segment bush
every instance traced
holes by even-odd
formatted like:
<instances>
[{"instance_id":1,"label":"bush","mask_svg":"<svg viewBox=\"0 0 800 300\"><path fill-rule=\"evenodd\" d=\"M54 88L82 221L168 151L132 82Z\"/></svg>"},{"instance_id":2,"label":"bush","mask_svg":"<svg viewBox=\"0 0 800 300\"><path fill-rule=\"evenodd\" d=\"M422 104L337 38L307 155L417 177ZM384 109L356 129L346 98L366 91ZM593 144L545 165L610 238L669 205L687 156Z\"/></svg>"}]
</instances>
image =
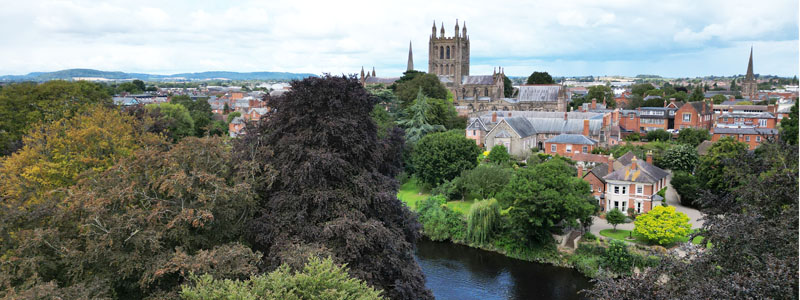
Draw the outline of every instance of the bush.
<instances>
[{"instance_id":1,"label":"bush","mask_svg":"<svg viewBox=\"0 0 800 300\"><path fill-rule=\"evenodd\" d=\"M198 275L190 274L191 285L183 285L180 294L181 298L187 300L232 299L372 299L382 299L380 291L373 288L363 281L350 276L346 267L335 265L331 258L321 259L312 256L302 270L294 271L286 264L281 265L278 269L268 274L253 276L248 280L215 279L210 274Z\"/></svg>"},{"instance_id":2,"label":"bush","mask_svg":"<svg viewBox=\"0 0 800 300\"><path fill-rule=\"evenodd\" d=\"M670 182L673 187L676 191L680 197L680 201L682 205L691 207L695 207L694 201L698 198L700 187L700 183L696 177L689 173L681 171L678 171L674 173Z\"/></svg>"},{"instance_id":3,"label":"bush","mask_svg":"<svg viewBox=\"0 0 800 300\"><path fill-rule=\"evenodd\" d=\"M423 233L433 241L456 240L463 240L465 236L465 223L462 219L460 214L451 210L445 205L447 199L440 195L431 197L421 201L418 205L419 215L419 221L422 225Z\"/></svg>"},{"instance_id":4,"label":"bush","mask_svg":"<svg viewBox=\"0 0 800 300\"><path fill-rule=\"evenodd\" d=\"M616 208L615 208L611 210L606 214L606 219L609 224L612 224L615 232L616 230L616 226L619 224L625 223L626 217L626 216L623 212Z\"/></svg>"},{"instance_id":5,"label":"bush","mask_svg":"<svg viewBox=\"0 0 800 300\"><path fill-rule=\"evenodd\" d=\"M647 132L646 137L647 141L668 141L672 138L672 134L662 129L661 129L656 130Z\"/></svg>"},{"instance_id":6,"label":"bush","mask_svg":"<svg viewBox=\"0 0 800 300\"><path fill-rule=\"evenodd\" d=\"M710 134L709 134L708 130L702 129L688 128L684 128L679 131L677 139L678 142L690 145L693 147L697 147L701 143L706 140L710 140L711 138Z\"/></svg>"},{"instance_id":7,"label":"bush","mask_svg":"<svg viewBox=\"0 0 800 300\"><path fill-rule=\"evenodd\" d=\"M628 135L623 139L626 141L640 141L641 139L641 135L638 133L632 133Z\"/></svg>"},{"instance_id":8,"label":"bush","mask_svg":"<svg viewBox=\"0 0 800 300\"><path fill-rule=\"evenodd\" d=\"M458 200L463 199L463 190L461 177L457 177L452 180L446 181L430 191L432 195L440 195L445 197L449 200Z\"/></svg>"},{"instance_id":9,"label":"bush","mask_svg":"<svg viewBox=\"0 0 800 300\"><path fill-rule=\"evenodd\" d=\"M587 232L583 234L582 239L586 241L593 241L597 240L597 237L593 234L591 232Z\"/></svg>"},{"instance_id":10,"label":"bush","mask_svg":"<svg viewBox=\"0 0 800 300\"><path fill-rule=\"evenodd\" d=\"M686 237L689 234L691 226L689 223L689 219L684 213L675 211L675 207L667 206L657 206L649 212L638 217L635 222L634 232L643 236L652 242L655 242L660 245L667 245L672 243L677 239Z\"/></svg>"},{"instance_id":11,"label":"bush","mask_svg":"<svg viewBox=\"0 0 800 300\"><path fill-rule=\"evenodd\" d=\"M508 164L511 158L506 147L503 145L495 145L492 149L487 157L488 160L493 163L503 165Z\"/></svg>"},{"instance_id":12,"label":"bush","mask_svg":"<svg viewBox=\"0 0 800 300\"><path fill-rule=\"evenodd\" d=\"M605 252L601 260L601 266L609 269L618 274L625 274L629 272L634 264L633 256L629 252L624 242L616 240L613 240L609 244L609 248Z\"/></svg>"},{"instance_id":13,"label":"bush","mask_svg":"<svg viewBox=\"0 0 800 300\"><path fill-rule=\"evenodd\" d=\"M485 244L489 242L500 220L500 206L495 199L476 201L471 207L467 217L467 227L466 238L471 242L479 244Z\"/></svg>"},{"instance_id":14,"label":"bush","mask_svg":"<svg viewBox=\"0 0 800 300\"><path fill-rule=\"evenodd\" d=\"M410 177L408 173L404 171L403 171L399 173L396 178L398 181L400 185L402 185L406 183L410 180Z\"/></svg>"},{"instance_id":15,"label":"bush","mask_svg":"<svg viewBox=\"0 0 800 300\"><path fill-rule=\"evenodd\" d=\"M458 179L459 185L463 190L465 195L475 194L479 195L480 199L486 199L494 197L498 193L507 185L511 178L512 172L509 168L505 168L494 164L482 164L473 169L463 171L461 175Z\"/></svg>"}]
</instances>

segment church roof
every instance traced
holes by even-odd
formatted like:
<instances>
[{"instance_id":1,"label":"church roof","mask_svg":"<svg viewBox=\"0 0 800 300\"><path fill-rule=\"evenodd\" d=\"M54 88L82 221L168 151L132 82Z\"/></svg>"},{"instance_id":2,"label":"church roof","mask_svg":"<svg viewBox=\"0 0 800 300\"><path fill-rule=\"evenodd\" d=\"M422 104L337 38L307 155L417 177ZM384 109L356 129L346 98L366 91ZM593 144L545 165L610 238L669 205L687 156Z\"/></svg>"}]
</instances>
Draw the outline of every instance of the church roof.
<instances>
[{"instance_id":1,"label":"church roof","mask_svg":"<svg viewBox=\"0 0 800 300\"><path fill-rule=\"evenodd\" d=\"M474 75L470 76L463 76L462 79L462 85L491 85L494 83L494 79L492 75Z\"/></svg>"},{"instance_id":2,"label":"church roof","mask_svg":"<svg viewBox=\"0 0 800 300\"><path fill-rule=\"evenodd\" d=\"M556 84L552 85L523 85L519 87L519 94L518 98L520 102L555 102L558 100L558 96L563 86Z\"/></svg>"},{"instance_id":3,"label":"church roof","mask_svg":"<svg viewBox=\"0 0 800 300\"><path fill-rule=\"evenodd\" d=\"M397 77L388 78L384 77L368 77L365 79L365 83L370 84L379 84L377 83L386 84L391 84L400 79Z\"/></svg>"},{"instance_id":4,"label":"church roof","mask_svg":"<svg viewBox=\"0 0 800 300\"><path fill-rule=\"evenodd\" d=\"M549 139L544 142L548 143L571 144L593 145L597 143L597 141L589 138L581 134L560 134L556 136Z\"/></svg>"},{"instance_id":5,"label":"church roof","mask_svg":"<svg viewBox=\"0 0 800 300\"><path fill-rule=\"evenodd\" d=\"M514 129L522 138L527 137L533 135L537 133L537 131L534 127L529 120L523 117L512 117L508 118L505 118L506 123Z\"/></svg>"}]
</instances>

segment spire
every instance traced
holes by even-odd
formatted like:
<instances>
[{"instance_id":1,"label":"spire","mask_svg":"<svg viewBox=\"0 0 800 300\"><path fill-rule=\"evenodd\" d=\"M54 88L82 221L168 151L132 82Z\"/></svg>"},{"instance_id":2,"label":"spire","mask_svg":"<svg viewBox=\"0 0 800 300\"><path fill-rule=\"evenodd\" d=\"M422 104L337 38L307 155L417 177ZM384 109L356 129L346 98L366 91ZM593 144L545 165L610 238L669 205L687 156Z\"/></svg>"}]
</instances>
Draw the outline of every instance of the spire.
<instances>
[{"instance_id":1,"label":"spire","mask_svg":"<svg viewBox=\"0 0 800 300\"><path fill-rule=\"evenodd\" d=\"M362 65L360 76L361 79L364 79L365 75L364 69Z\"/></svg>"},{"instance_id":2,"label":"spire","mask_svg":"<svg viewBox=\"0 0 800 300\"><path fill-rule=\"evenodd\" d=\"M376 77L375 67L373 65L372 71L371 77L372 75L372 77Z\"/></svg>"},{"instance_id":3,"label":"spire","mask_svg":"<svg viewBox=\"0 0 800 300\"><path fill-rule=\"evenodd\" d=\"M412 45L410 40L409 42L409 47L408 58L407 67L407 71L411 71L414 69L413 64Z\"/></svg>"},{"instance_id":4,"label":"spire","mask_svg":"<svg viewBox=\"0 0 800 300\"><path fill-rule=\"evenodd\" d=\"M459 33L460 29L459 31L458 19L456 19L455 25L455 29L454 31L455 37L459 37Z\"/></svg>"},{"instance_id":5,"label":"spire","mask_svg":"<svg viewBox=\"0 0 800 300\"><path fill-rule=\"evenodd\" d=\"M467 28L464 20L463 24L462 35L463 38L466 38L467 36Z\"/></svg>"},{"instance_id":6,"label":"spire","mask_svg":"<svg viewBox=\"0 0 800 300\"><path fill-rule=\"evenodd\" d=\"M746 81L750 81L754 80L753 67L753 48L751 45L751 50L750 54L749 59L746 76L745 79Z\"/></svg>"},{"instance_id":7,"label":"spire","mask_svg":"<svg viewBox=\"0 0 800 300\"><path fill-rule=\"evenodd\" d=\"M436 37L436 31L435 20L433 21L432 32L432 37Z\"/></svg>"},{"instance_id":8,"label":"spire","mask_svg":"<svg viewBox=\"0 0 800 300\"><path fill-rule=\"evenodd\" d=\"M444 38L445 36L445 31L443 21L442 24L440 31L441 33L440 37Z\"/></svg>"}]
</instances>

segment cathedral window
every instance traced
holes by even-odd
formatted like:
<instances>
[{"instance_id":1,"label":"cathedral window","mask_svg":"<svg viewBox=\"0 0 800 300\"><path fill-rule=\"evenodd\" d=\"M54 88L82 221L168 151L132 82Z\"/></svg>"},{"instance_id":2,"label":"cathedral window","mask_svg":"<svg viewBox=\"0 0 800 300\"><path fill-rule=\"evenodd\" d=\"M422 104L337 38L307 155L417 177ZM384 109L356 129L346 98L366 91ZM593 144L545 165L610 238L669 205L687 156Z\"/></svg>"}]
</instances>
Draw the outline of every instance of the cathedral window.
<instances>
[{"instance_id":1,"label":"cathedral window","mask_svg":"<svg viewBox=\"0 0 800 300\"><path fill-rule=\"evenodd\" d=\"M450 59L450 48L451 47L447 46L446 51L446 58L449 59Z\"/></svg>"},{"instance_id":2,"label":"cathedral window","mask_svg":"<svg viewBox=\"0 0 800 300\"><path fill-rule=\"evenodd\" d=\"M440 59L443 59L444 57L444 47L439 47L440 53L439 52L440 56Z\"/></svg>"},{"instance_id":3,"label":"cathedral window","mask_svg":"<svg viewBox=\"0 0 800 300\"><path fill-rule=\"evenodd\" d=\"M450 66L448 65L446 65L446 70L445 74L448 74L449 76L450 72Z\"/></svg>"},{"instance_id":4,"label":"cathedral window","mask_svg":"<svg viewBox=\"0 0 800 300\"><path fill-rule=\"evenodd\" d=\"M484 96L488 97L489 95L488 88L485 88L484 92Z\"/></svg>"}]
</instances>

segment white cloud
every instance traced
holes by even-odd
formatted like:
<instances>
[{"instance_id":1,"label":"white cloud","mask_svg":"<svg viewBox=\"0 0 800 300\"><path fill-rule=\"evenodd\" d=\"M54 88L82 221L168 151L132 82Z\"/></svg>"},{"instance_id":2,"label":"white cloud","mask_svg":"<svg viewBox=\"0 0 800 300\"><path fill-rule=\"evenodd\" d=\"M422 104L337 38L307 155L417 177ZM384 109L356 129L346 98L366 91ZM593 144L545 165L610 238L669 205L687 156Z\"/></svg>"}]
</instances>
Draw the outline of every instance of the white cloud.
<instances>
[{"instance_id":1,"label":"white cloud","mask_svg":"<svg viewBox=\"0 0 800 300\"><path fill-rule=\"evenodd\" d=\"M374 66L381 76L397 76L405 69L408 41L413 41L416 69L427 70L426 51L432 20L437 20L437 33L443 19L448 37L453 34L454 19L466 20L471 41L473 74L491 72L492 66L503 65L510 75L524 75L539 69L558 75L655 73L687 76L738 72L741 57L754 43L757 55L771 53L756 60L756 72L789 75L797 74L798 35L797 1L784 0L767 1L753 5L751 1L654 1L614 0L599 2L590 0L534 2L498 1L463 1L459 3L415 0L396 2L357 1L344 3L340 1L172 1L143 0L137 1L42 0L5 2L0 13L0 33L5 39L0 50L0 74L18 74L78 67L135 72L173 73L212 70L353 73Z\"/></svg>"}]
</instances>

